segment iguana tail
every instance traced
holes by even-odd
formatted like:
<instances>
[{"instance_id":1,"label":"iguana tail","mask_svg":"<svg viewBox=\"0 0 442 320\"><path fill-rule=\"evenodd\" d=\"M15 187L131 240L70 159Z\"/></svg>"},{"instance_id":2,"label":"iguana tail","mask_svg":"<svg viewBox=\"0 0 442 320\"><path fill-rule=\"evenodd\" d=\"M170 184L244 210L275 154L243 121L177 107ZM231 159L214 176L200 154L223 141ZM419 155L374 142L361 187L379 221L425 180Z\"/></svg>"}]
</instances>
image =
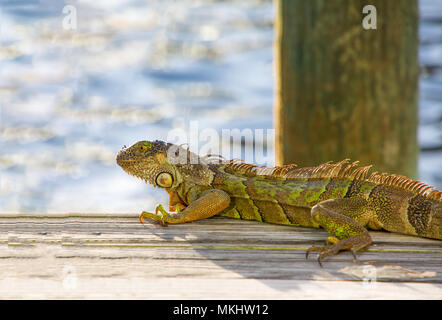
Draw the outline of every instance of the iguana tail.
<instances>
[{"instance_id":1,"label":"iguana tail","mask_svg":"<svg viewBox=\"0 0 442 320\"><path fill-rule=\"evenodd\" d=\"M418 235L418 236L442 240L442 204L441 200L431 199L427 197L419 195L409 199L408 206L405 211L405 215L403 218L405 225L409 226L407 231L404 233ZM397 231L401 233L401 230Z\"/></svg>"}]
</instances>

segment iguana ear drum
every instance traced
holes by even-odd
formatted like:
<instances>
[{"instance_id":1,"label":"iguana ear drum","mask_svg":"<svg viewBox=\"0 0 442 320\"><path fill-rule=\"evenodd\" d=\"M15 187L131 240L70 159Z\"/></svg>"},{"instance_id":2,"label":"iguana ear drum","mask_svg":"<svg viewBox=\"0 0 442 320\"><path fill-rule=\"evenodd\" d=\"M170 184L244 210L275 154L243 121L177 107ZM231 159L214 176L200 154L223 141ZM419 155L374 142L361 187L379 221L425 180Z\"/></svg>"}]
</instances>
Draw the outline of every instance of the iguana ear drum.
<instances>
[{"instance_id":1,"label":"iguana ear drum","mask_svg":"<svg viewBox=\"0 0 442 320\"><path fill-rule=\"evenodd\" d=\"M155 180L156 184L161 187L165 188L169 188L172 186L173 182L173 177L170 173L164 172L162 172L158 174Z\"/></svg>"}]
</instances>

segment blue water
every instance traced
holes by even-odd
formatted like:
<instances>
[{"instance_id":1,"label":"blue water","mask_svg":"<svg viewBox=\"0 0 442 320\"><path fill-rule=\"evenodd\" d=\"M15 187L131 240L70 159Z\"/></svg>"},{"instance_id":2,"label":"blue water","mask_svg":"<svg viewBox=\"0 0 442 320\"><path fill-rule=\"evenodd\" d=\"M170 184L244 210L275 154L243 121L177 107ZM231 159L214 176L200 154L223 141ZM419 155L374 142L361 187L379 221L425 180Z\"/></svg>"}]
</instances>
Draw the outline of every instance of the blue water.
<instances>
[{"instance_id":1,"label":"blue water","mask_svg":"<svg viewBox=\"0 0 442 320\"><path fill-rule=\"evenodd\" d=\"M273 26L274 10L272 1L165 1L105 0L85 2L72 2L77 16L76 28L66 22L67 13L62 13L67 3L60 1L1 0L0 25L0 107L0 211L52 213L63 212L136 212L153 208L158 202L167 203L166 193L146 186L141 181L127 175L115 164L115 154L124 145L129 145L141 139L166 139L170 130L180 128L189 131L191 121L197 121L199 128L228 129L236 128L273 129ZM422 150L420 158L420 179L441 189L442 185L442 2L421 0L420 53L422 72L420 79L420 116L419 139ZM274 146L269 145L270 155Z\"/></svg>"}]
</instances>

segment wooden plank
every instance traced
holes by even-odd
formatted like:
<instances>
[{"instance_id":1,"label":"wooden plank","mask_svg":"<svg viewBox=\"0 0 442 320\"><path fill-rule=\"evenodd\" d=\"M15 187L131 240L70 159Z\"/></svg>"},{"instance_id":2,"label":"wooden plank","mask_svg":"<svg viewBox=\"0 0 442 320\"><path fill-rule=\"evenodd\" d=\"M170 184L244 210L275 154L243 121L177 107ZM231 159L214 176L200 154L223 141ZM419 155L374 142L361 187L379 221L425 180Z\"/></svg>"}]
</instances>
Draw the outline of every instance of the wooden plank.
<instances>
[{"instance_id":1,"label":"wooden plank","mask_svg":"<svg viewBox=\"0 0 442 320\"><path fill-rule=\"evenodd\" d=\"M353 263L351 255L345 252L326 260L322 269L313 257L305 260L305 250L311 245L322 245L328 234L321 229L299 228L220 218L209 219L189 224L164 227L148 223L141 225L135 214L111 215L66 214L60 215L4 215L0 215L0 298L136 298L249 299L338 298L419 298L442 299L442 247L440 241L381 232L372 232L375 244L358 255L358 262Z\"/></svg>"}]
</instances>

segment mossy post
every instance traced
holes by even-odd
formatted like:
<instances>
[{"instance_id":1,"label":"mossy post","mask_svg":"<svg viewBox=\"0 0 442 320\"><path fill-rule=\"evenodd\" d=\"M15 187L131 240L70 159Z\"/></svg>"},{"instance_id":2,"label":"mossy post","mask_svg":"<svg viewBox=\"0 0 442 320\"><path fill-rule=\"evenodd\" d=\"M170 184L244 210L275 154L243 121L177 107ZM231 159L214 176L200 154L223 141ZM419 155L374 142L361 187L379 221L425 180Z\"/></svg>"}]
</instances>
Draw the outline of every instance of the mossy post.
<instances>
[{"instance_id":1,"label":"mossy post","mask_svg":"<svg viewBox=\"0 0 442 320\"><path fill-rule=\"evenodd\" d=\"M393 1L377 0L275 0L277 14L275 27L276 93L275 119L276 135L276 156L278 165L293 163L303 166L312 166L327 161L348 158L360 161L361 165L374 164L378 171L402 174L417 179L418 70L418 9L416 0L397 0Z\"/></svg>"}]
</instances>

